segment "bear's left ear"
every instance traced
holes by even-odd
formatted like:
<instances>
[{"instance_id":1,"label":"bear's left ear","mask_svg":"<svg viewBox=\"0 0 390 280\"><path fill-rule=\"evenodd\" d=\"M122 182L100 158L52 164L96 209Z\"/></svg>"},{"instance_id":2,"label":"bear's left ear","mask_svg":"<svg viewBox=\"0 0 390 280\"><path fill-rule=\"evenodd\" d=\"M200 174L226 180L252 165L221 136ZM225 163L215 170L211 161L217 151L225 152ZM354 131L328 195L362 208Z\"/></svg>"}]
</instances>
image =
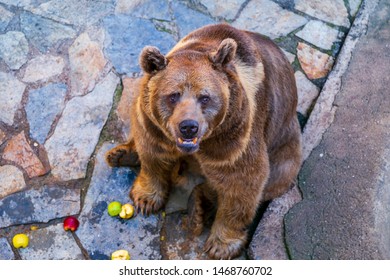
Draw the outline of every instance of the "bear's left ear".
<instances>
[{"instance_id":1,"label":"bear's left ear","mask_svg":"<svg viewBox=\"0 0 390 280\"><path fill-rule=\"evenodd\" d=\"M168 62L164 55L162 55L158 48L151 46L147 46L143 48L143 49L140 56L140 65L143 71L147 73L151 74L154 72L159 71L165 68Z\"/></svg>"},{"instance_id":2,"label":"bear's left ear","mask_svg":"<svg viewBox=\"0 0 390 280\"><path fill-rule=\"evenodd\" d=\"M227 38L222 41L219 46L217 51L210 54L210 58L212 62L216 65L220 65L223 66L227 64L232 61L235 57L236 52L237 48L237 44L235 40L230 38Z\"/></svg>"}]
</instances>

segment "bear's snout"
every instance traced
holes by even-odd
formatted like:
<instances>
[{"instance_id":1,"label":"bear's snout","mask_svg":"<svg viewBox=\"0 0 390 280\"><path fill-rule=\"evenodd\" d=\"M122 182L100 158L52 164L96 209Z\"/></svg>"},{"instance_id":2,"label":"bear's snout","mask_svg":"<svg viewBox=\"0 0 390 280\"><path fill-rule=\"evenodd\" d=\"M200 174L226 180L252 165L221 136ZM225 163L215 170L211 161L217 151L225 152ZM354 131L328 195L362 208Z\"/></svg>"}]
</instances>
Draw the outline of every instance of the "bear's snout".
<instances>
[{"instance_id":1,"label":"bear's snout","mask_svg":"<svg viewBox=\"0 0 390 280\"><path fill-rule=\"evenodd\" d=\"M197 121L193 120L183 120L179 125L179 129L181 134L184 139L194 139L197 134L199 126L199 124Z\"/></svg>"},{"instance_id":2,"label":"bear's snout","mask_svg":"<svg viewBox=\"0 0 390 280\"><path fill-rule=\"evenodd\" d=\"M191 119L187 119L181 122L180 122L178 126L180 135L177 139L176 142L177 146L181 152L185 153L186 154L190 154L196 152L199 148L199 137L198 139L199 123L196 121Z\"/></svg>"}]
</instances>

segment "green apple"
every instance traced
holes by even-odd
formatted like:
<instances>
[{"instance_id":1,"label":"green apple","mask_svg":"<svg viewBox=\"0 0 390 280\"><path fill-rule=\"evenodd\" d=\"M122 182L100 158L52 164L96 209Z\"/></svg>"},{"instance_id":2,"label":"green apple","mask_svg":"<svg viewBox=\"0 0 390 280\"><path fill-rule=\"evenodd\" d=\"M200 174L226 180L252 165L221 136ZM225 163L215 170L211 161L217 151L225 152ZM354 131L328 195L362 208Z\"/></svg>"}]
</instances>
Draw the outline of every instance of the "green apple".
<instances>
[{"instance_id":1,"label":"green apple","mask_svg":"<svg viewBox=\"0 0 390 280\"><path fill-rule=\"evenodd\" d=\"M112 201L114 202L109 203L107 210L108 210L108 214L111 216L115 216L119 215L119 212L120 214L122 208L122 204L121 203L117 201Z\"/></svg>"}]
</instances>

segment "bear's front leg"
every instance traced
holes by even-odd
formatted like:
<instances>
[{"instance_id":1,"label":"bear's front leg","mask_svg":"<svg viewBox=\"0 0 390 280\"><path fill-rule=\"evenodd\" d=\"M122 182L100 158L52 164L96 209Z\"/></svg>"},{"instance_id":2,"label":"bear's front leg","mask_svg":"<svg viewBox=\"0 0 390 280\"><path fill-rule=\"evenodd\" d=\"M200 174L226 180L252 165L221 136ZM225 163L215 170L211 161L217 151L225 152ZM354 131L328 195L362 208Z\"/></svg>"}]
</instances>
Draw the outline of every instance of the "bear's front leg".
<instances>
[{"instance_id":1,"label":"bear's front leg","mask_svg":"<svg viewBox=\"0 0 390 280\"><path fill-rule=\"evenodd\" d=\"M242 185L238 187L230 186L233 190L221 190L217 191L218 195L218 206L216 216L212 226L210 235L207 240L205 246L205 250L212 259L232 259L239 256L247 241L247 228L253 220L255 216L258 203L259 203L259 193L250 192Z\"/></svg>"},{"instance_id":2,"label":"bear's front leg","mask_svg":"<svg viewBox=\"0 0 390 280\"><path fill-rule=\"evenodd\" d=\"M141 212L143 214L149 215L149 214L158 212L165 204L169 193L170 180L172 169L174 166L174 162L164 161L160 160L155 157L147 157L143 156L141 159L141 169L139 174L133 184L133 186L130 192L130 198L133 200L136 210Z\"/></svg>"}]
</instances>

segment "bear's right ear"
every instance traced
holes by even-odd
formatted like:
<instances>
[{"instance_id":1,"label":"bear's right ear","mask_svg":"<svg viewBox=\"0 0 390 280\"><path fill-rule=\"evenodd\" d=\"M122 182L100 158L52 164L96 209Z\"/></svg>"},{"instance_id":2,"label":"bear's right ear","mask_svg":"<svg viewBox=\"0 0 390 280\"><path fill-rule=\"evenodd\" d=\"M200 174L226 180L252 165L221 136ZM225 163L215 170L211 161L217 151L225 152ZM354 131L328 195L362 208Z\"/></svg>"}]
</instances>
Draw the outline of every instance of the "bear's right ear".
<instances>
[{"instance_id":1,"label":"bear's right ear","mask_svg":"<svg viewBox=\"0 0 390 280\"><path fill-rule=\"evenodd\" d=\"M167 64L167 60L164 55L162 55L158 48L151 46L147 46L143 48L143 49L140 56L140 65L143 71L149 74L151 74L157 71L159 71L165 68Z\"/></svg>"}]
</instances>

